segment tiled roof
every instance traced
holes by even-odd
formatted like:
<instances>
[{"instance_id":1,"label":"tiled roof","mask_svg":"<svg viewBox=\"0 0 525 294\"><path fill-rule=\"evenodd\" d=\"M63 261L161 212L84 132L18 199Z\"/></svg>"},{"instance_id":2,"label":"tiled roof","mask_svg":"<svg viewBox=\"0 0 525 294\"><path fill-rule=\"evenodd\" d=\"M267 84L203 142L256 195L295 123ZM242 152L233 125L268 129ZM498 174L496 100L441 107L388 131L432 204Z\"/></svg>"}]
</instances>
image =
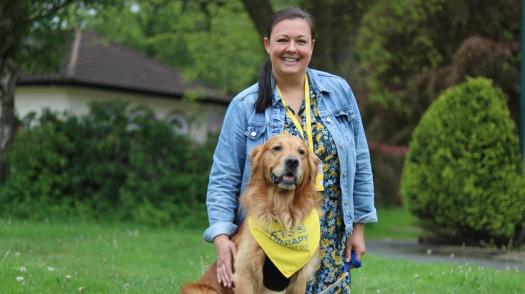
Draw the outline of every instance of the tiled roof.
<instances>
[{"instance_id":1,"label":"tiled roof","mask_svg":"<svg viewBox=\"0 0 525 294\"><path fill-rule=\"evenodd\" d=\"M22 73L19 78L18 85L46 84L66 84L77 85L161 95L175 98L179 98L189 93L195 93L200 101L212 102L224 104L230 100L226 95L217 90L209 88L198 82L184 81L180 73L174 69L128 47L104 40L98 33L84 31L77 31L73 40L68 58L58 73L37 75Z\"/></svg>"}]
</instances>

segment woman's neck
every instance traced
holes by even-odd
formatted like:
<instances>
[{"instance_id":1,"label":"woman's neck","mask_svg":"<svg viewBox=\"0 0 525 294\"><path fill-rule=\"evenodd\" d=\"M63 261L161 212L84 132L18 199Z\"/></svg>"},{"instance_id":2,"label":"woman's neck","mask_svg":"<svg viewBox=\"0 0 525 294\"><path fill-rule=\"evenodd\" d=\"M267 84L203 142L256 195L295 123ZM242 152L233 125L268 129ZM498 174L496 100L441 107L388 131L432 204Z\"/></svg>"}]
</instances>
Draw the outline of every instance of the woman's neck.
<instances>
[{"instance_id":1,"label":"woman's neck","mask_svg":"<svg viewBox=\"0 0 525 294\"><path fill-rule=\"evenodd\" d=\"M299 78L301 79L295 78L280 79L276 76L276 83L281 93L282 97L286 102L292 109L295 115L298 115L305 96L304 89L304 85L305 81L304 75Z\"/></svg>"},{"instance_id":2,"label":"woman's neck","mask_svg":"<svg viewBox=\"0 0 525 294\"><path fill-rule=\"evenodd\" d=\"M305 74L299 75L283 75L279 76L274 73L275 80L277 85L281 91L285 92L298 90L300 89L304 89Z\"/></svg>"}]
</instances>

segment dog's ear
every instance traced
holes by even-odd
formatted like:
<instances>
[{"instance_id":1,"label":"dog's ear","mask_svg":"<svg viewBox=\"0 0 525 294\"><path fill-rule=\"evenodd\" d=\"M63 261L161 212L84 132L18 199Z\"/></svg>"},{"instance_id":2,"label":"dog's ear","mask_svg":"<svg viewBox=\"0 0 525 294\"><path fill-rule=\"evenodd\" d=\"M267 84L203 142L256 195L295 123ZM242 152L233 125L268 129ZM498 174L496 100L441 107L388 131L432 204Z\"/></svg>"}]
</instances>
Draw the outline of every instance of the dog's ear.
<instances>
[{"instance_id":1,"label":"dog's ear","mask_svg":"<svg viewBox=\"0 0 525 294\"><path fill-rule=\"evenodd\" d=\"M258 168L260 159L263 153L263 145L265 144L260 144L251 151L251 158L252 172L255 172Z\"/></svg>"},{"instance_id":2,"label":"dog's ear","mask_svg":"<svg viewBox=\"0 0 525 294\"><path fill-rule=\"evenodd\" d=\"M313 152L309 154L309 160L308 158L310 173L310 177L312 182L315 183L316 179L316 176L319 171L321 162L321 161Z\"/></svg>"},{"instance_id":3,"label":"dog's ear","mask_svg":"<svg viewBox=\"0 0 525 294\"><path fill-rule=\"evenodd\" d=\"M251 151L251 159L253 165L255 160L256 161L257 161L259 156L261 155L263 146L265 144L261 144L257 146Z\"/></svg>"}]
</instances>

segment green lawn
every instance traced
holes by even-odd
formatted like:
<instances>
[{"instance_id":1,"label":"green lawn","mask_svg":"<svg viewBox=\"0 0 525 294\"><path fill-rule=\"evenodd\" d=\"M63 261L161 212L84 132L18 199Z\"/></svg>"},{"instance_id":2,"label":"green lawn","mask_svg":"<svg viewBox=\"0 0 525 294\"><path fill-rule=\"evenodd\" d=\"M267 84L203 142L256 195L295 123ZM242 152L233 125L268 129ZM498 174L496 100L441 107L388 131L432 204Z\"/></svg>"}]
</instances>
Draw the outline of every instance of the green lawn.
<instances>
[{"instance_id":1,"label":"green lawn","mask_svg":"<svg viewBox=\"0 0 525 294\"><path fill-rule=\"evenodd\" d=\"M86 293L177 293L185 281L195 280L214 259L214 246L202 242L200 229L189 230L171 227L153 228L131 224L95 224L79 222L63 223L11 222L0 220L0 293L79 293L80 288ZM476 266L437 264L423 264L368 255L364 259L365 266L353 272L354 293L525 293L525 273L482 269ZM17 283L17 277L22 277L23 281ZM370 228L369 233L377 230Z\"/></svg>"},{"instance_id":2,"label":"green lawn","mask_svg":"<svg viewBox=\"0 0 525 294\"><path fill-rule=\"evenodd\" d=\"M525 273L512 270L504 271L489 269L473 265L432 264L412 262L396 259L366 255L364 259L364 266L352 272L353 288L353 294L370 293L433 293L437 294L454 293L462 294L471 293L491 293L520 294L525 293Z\"/></svg>"},{"instance_id":3,"label":"green lawn","mask_svg":"<svg viewBox=\"0 0 525 294\"><path fill-rule=\"evenodd\" d=\"M379 223L367 224L365 230L366 239L383 239L387 238L392 239L416 239L420 231L417 225L416 218L413 216L405 209L399 207L397 208L377 208Z\"/></svg>"},{"instance_id":4,"label":"green lawn","mask_svg":"<svg viewBox=\"0 0 525 294\"><path fill-rule=\"evenodd\" d=\"M189 230L170 228L149 228L141 226L121 224L55 223L32 223L16 222L10 223L0 221L0 293L78 293L79 288L83 287L86 293L168 293L180 288L184 281L193 280L215 258L213 246L206 244L202 240L200 230ZM24 277L24 282L20 283L16 281L16 277Z\"/></svg>"}]
</instances>

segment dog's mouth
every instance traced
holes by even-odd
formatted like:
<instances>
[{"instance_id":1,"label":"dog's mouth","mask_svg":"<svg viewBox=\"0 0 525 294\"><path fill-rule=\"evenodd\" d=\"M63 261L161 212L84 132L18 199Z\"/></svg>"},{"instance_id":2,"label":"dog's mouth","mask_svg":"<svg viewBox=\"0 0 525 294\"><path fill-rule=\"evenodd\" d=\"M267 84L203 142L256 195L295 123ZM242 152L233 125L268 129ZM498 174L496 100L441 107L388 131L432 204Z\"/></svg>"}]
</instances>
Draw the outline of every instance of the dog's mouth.
<instances>
[{"instance_id":1,"label":"dog's mouth","mask_svg":"<svg viewBox=\"0 0 525 294\"><path fill-rule=\"evenodd\" d=\"M290 189L295 189L297 182L297 178L295 174L291 172L289 172L279 176L278 176L273 173L271 175L272 182L276 185L283 189L292 190Z\"/></svg>"}]
</instances>

